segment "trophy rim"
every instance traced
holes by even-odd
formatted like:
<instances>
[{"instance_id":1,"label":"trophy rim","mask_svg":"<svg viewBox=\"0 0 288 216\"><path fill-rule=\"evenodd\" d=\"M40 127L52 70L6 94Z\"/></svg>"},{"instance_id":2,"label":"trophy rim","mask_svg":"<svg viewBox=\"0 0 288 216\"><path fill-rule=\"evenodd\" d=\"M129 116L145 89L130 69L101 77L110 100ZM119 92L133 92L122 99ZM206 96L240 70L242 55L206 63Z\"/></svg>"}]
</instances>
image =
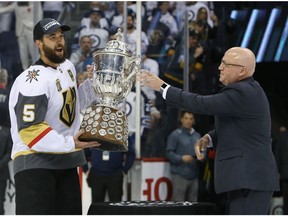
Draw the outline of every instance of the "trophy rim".
<instances>
[{"instance_id":1,"label":"trophy rim","mask_svg":"<svg viewBox=\"0 0 288 216\"><path fill-rule=\"evenodd\" d=\"M131 57L129 58L133 57L137 58L139 56L134 55L131 51L131 55L127 55L126 53L122 52L121 52L105 51L103 48L102 50L98 50L93 53L92 56L94 57L100 54L103 54L108 55L106 54L112 55L110 54L117 55L127 57Z\"/></svg>"}]
</instances>

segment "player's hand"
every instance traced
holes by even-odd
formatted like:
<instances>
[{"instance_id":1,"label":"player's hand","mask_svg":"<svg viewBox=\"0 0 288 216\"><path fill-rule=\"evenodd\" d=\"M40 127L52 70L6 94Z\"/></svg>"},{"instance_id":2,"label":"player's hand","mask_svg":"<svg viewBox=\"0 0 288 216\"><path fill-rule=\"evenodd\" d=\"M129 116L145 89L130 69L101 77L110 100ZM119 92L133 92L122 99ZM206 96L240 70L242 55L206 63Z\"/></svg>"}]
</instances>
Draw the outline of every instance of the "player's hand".
<instances>
[{"instance_id":1,"label":"player's hand","mask_svg":"<svg viewBox=\"0 0 288 216\"><path fill-rule=\"evenodd\" d=\"M99 147L101 144L96 141L90 141L86 142L86 141L84 142L79 140L79 136L84 133L84 130L79 130L73 137L75 145L75 148L83 148L81 149L86 148L95 147Z\"/></svg>"}]
</instances>

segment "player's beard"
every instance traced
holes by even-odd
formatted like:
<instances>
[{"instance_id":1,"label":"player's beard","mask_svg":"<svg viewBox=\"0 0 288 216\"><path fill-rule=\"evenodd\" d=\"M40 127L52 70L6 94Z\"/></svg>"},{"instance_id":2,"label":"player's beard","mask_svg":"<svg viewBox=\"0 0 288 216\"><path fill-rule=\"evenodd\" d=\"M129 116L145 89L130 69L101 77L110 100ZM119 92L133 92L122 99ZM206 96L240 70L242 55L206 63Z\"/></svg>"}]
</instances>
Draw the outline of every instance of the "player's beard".
<instances>
[{"instance_id":1,"label":"player's beard","mask_svg":"<svg viewBox=\"0 0 288 216\"><path fill-rule=\"evenodd\" d=\"M48 47L44 44L43 45L43 51L45 55L51 62L59 64L60 63L64 62L66 58L66 50L65 46L62 47L63 51L63 53L62 57L56 54L56 53L55 49L52 49Z\"/></svg>"}]
</instances>

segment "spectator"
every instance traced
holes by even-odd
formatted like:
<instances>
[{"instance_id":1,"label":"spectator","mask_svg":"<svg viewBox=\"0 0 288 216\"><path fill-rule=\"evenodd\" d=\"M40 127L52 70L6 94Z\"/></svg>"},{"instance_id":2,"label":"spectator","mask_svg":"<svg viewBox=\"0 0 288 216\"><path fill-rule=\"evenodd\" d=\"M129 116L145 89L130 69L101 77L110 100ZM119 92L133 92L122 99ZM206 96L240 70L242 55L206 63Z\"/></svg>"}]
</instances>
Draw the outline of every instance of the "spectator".
<instances>
[{"instance_id":1,"label":"spectator","mask_svg":"<svg viewBox=\"0 0 288 216\"><path fill-rule=\"evenodd\" d=\"M160 52L165 53L175 42L175 38L178 33L178 28L176 20L172 15L170 12L170 3L166 1L162 1L164 2L158 2L157 7L153 12L151 17L148 18L148 23L145 25L150 25L150 27L155 28L156 35L151 36L156 38L151 38L152 39L151 43L159 45L157 44L162 40L166 41L163 45L162 49L160 49ZM160 24L160 23L165 25L169 30L163 34L165 30L165 28L158 26L160 27L160 31L155 26ZM162 59L160 60L159 58L158 62L161 68L162 63ZM150 47L148 47L147 55L150 55ZM147 29L147 32L148 36L149 34ZM166 38L161 38L164 37ZM150 39L150 35L149 38Z\"/></svg>"},{"instance_id":2,"label":"spectator","mask_svg":"<svg viewBox=\"0 0 288 216\"><path fill-rule=\"evenodd\" d=\"M135 18L136 14L132 12L129 12L127 16L127 30L126 43L129 50L136 54L136 43L139 38L137 38L137 32L135 28ZM146 33L143 31L141 31L141 50L146 49L149 43L148 40Z\"/></svg>"},{"instance_id":3,"label":"spectator","mask_svg":"<svg viewBox=\"0 0 288 216\"><path fill-rule=\"evenodd\" d=\"M116 10L114 15L111 19L111 24L110 33L116 33L118 28L123 28L124 24L123 22L124 16L124 3L123 1L119 1L117 2L116 3ZM127 9L127 14L131 13L135 14L132 9L128 8Z\"/></svg>"},{"instance_id":4,"label":"spectator","mask_svg":"<svg viewBox=\"0 0 288 216\"><path fill-rule=\"evenodd\" d=\"M198 200L198 188L199 162L197 159L194 148L194 145L201 136L193 127L195 121L193 113L189 112L185 110L181 110L180 116L181 126L177 129L172 132L168 137L166 151L166 156L170 162L171 176L172 185L173 189L172 198L173 201L187 201L194 202Z\"/></svg>"},{"instance_id":5,"label":"spectator","mask_svg":"<svg viewBox=\"0 0 288 216\"><path fill-rule=\"evenodd\" d=\"M147 157L151 155L151 145L148 141L147 143L147 135L150 129L151 123L151 105L148 98L146 94L141 89L140 104L140 123L141 129L140 133L141 139L141 150L140 148L141 157ZM133 87L131 91L127 96L123 102L125 106L121 103L120 103L119 107L125 107L126 114L128 122L128 126L129 136L135 137L136 127L136 98L137 96L135 87Z\"/></svg>"},{"instance_id":6,"label":"spectator","mask_svg":"<svg viewBox=\"0 0 288 216\"><path fill-rule=\"evenodd\" d=\"M2 68L0 70L0 174L0 215L4 215L4 206L5 198L6 194L5 193L7 184L7 180L10 178L10 174L8 166L8 162L11 160L12 140L10 132L10 126L9 109L8 105L9 95L9 89L7 88L8 80L8 73L6 69Z\"/></svg>"},{"instance_id":7,"label":"spectator","mask_svg":"<svg viewBox=\"0 0 288 216\"><path fill-rule=\"evenodd\" d=\"M36 61L40 54L35 54L34 49L34 44L32 39L33 37L33 31L34 21L39 21L43 17L43 13L41 4L36 2L25 2L19 1L21 2L13 2L5 7L0 8L0 14L11 12L15 12L16 20L16 35L18 39L18 43L22 67L24 70L28 68L31 63ZM39 16L34 17L35 14ZM36 9L37 13L35 13Z\"/></svg>"},{"instance_id":8,"label":"spectator","mask_svg":"<svg viewBox=\"0 0 288 216\"><path fill-rule=\"evenodd\" d=\"M22 65L19 54L19 49L16 35L15 34L15 18L14 11L13 11L1 14L0 15L0 24L1 22L0 29L0 67L7 69L8 72L9 70L9 79L10 81L14 80L17 76L23 69L22 70ZM0 8L5 8L12 3L9 1L6 2L1 0L0 4Z\"/></svg>"},{"instance_id":9,"label":"spectator","mask_svg":"<svg viewBox=\"0 0 288 216\"><path fill-rule=\"evenodd\" d=\"M219 23L218 22L218 18L214 12L210 15L212 17L210 17L213 22L213 25L209 25L208 22L208 13L207 8L203 7L200 7L197 14L197 18L196 20L191 22L193 26L191 27L193 28L201 34L201 38L202 40L206 40L215 39L217 36L218 31L218 27Z\"/></svg>"},{"instance_id":10,"label":"spectator","mask_svg":"<svg viewBox=\"0 0 288 216\"><path fill-rule=\"evenodd\" d=\"M190 25L192 21L193 22L197 20L197 15L200 8L203 7L206 9L207 13L207 23L212 29L214 26L212 19L211 21L210 11L208 7L204 2L194 1L189 1L185 2L186 7L184 9L182 14L181 15L182 17L179 24L179 29L182 31L184 29L185 23L185 16L184 16L187 11L188 17L188 21Z\"/></svg>"},{"instance_id":11,"label":"spectator","mask_svg":"<svg viewBox=\"0 0 288 216\"><path fill-rule=\"evenodd\" d=\"M116 11L113 17L112 18L111 23L111 27L113 32L116 32L117 29L123 26L124 10L124 5L123 1L117 1L116 4Z\"/></svg>"},{"instance_id":12,"label":"spectator","mask_svg":"<svg viewBox=\"0 0 288 216\"><path fill-rule=\"evenodd\" d=\"M205 58L205 49L202 43L200 43L200 34L194 30L189 32L188 44L189 46L189 76L190 74L189 85L190 91L201 93L199 92L205 92L205 87L204 76L202 70ZM184 51L185 41L182 39L181 43L176 44L174 54L169 57L167 61L168 63L165 68L164 76L167 80L175 82L176 86L182 88L183 86L183 69L185 64L184 59Z\"/></svg>"},{"instance_id":13,"label":"spectator","mask_svg":"<svg viewBox=\"0 0 288 216\"><path fill-rule=\"evenodd\" d=\"M91 49L91 40L90 36L86 35L85 35L80 38L80 47L75 51L71 53L70 60L74 65L76 69L77 72L82 72L83 70L83 64L87 58L91 58L92 54Z\"/></svg>"},{"instance_id":14,"label":"spectator","mask_svg":"<svg viewBox=\"0 0 288 216\"><path fill-rule=\"evenodd\" d=\"M144 92L148 99L149 100L150 110L151 119L150 126L154 125L161 117L161 115L157 107L156 108L157 97L156 92L152 89L145 86L143 86L142 89L143 93ZM142 69L148 70L150 71L157 76L159 76L159 65L157 61L151 58L148 58L145 54L147 47L146 49L147 46L143 45L141 50L142 54L141 57L142 63L141 65Z\"/></svg>"},{"instance_id":15,"label":"spectator","mask_svg":"<svg viewBox=\"0 0 288 216\"><path fill-rule=\"evenodd\" d=\"M116 3L118 2L112 1L102 1L101 3L101 7L104 13L104 15L107 20L109 25L111 25L111 21L115 13L116 7Z\"/></svg>"},{"instance_id":16,"label":"spectator","mask_svg":"<svg viewBox=\"0 0 288 216\"><path fill-rule=\"evenodd\" d=\"M6 126L4 127L10 128L9 107L9 96L10 90L8 87L9 77L8 72L6 69L2 68L0 70L0 122L2 126Z\"/></svg>"},{"instance_id":17,"label":"spectator","mask_svg":"<svg viewBox=\"0 0 288 216\"><path fill-rule=\"evenodd\" d=\"M203 67L205 58L205 49L202 43L200 43L200 34L193 30L189 32L189 43L188 41L189 47L189 75L190 73L189 85L190 91L196 93L205 94L206 90L205 83L205 79L203 71ZM182 53L179 58L181 71L182 70L183 72L184 62L184 56Z\"/></svg>"},{"instance_id":18,"label":"spectator","mask_svg":"<svg viewBox=\"0 0 288 216\"><path fill-rule=\"evenodd\" d=\"M9 31L11 30L12 18L12 12L8 13L2 14L0 16L0 24L1 22L0 29L0 33ZM10 4L10 2L0 2L0 8L4 7L4 8Z\"/></svg>"},{"instance_id":19,"label":"spectator","mask_svg":"<svg viewBox=\"0 0 288 216\"><path fill-rule=\"evenodd\" d=\"M105 202L105 196L107 191L108 197L110 202L118 202L122 201L123 191L123 178L128 172L132 166L134 162L135 158L135 153L134 140L129 137L128 140L128 152L117 152L101 151L95 148L85 149L85 154L88 161L91 161L91 166L89 169L87 165L82 168L87 177L87 182L89 187L91 187L92 195L92 203L97 202Z\"/></svg>"},{"instance_id":20,"label":"spectator","mask_svg":"<svg viewBox=\"0 0 288 216\"><path fill-rule=\"evenodd\" d=\"M168 38L170 34L170 30L168 26L163 23L159 21L161 16L161 12L157 9L153 10L152 15L144 22L143 27L143 31L147 33L148 41L149 45L148 45L146 53L147 57L151 58L157 61L159 65L160 71L159 70L161 76L162 70L162 65L167 64L164 61L165 58L168 45L167 44L169 43L167 38Z\"/></svg>"},{"instance_id":21,"label":"spectator","mask_svg":"<svg viewBox=\"0 0 288 216\"><path fill-rule=\"evenodd\" d=\"M200 20L205 21L210 28L214 28L216 24L218 27L218 19L214 12L212 14L209 9L206 5L204 7L204 5L200 7L197 12L196 19L195 21Z\"/></svg>"},{"instance_id":22,"label":"spectator","mask_svg":"<svg viewBox=\"0 0 288 216\"><path fill-rule=\"evenodd\" d=\"M168 1L160 1L162 2L158 2L158 6L160 13L161 11L161 16L159 21L166 25L170 30L170 40L173 41L175 36L178 34L178 26L176 20L170 12L170 2Z\"/></svg>"},{"instance_id":23,"label":"spectator","mask_svg":"<svg viewBox=\"0 0 288 216\"><path fill-rule=\"evenodd\" d=\"M132 12L136 14L137 12L137 2L135 1L127 1L127 9L132 10ZM142 19L145 17L146 13L146 9L141 2L141 15Z\"/></svg>"},{"instance_id":24,"label":"spectator","mask_svg":"<svg viewBox=\"0 0 288 216\"><path fill-rule=\"evenodd\" d=\"M148 17L152 15L152 11L156 8L157 8L157 3L158 5L157 1L145 1L144 4L145 4L146 12L146 16Z\"/></svg>"},{"instance_id":25,"label":"spectator","mask_svg":"<svg viewBox=\"0 0 288 216\"><path fill-rule=\"evenodd\" d=\"M12 141L10 130L8 127L2 125L2 122L0 122L0 174L0 215L4 215L4 205L6 193L7 182L10 178L10 174L8 164L11 159Z\"/></svg>"},{"instance_id":26,"label":"spectator","mask_svg":"<svg viewBox=\"0 0 288 216\"><path fill-rule=\"evenodd\" d=\"M102 4L101 2L97 1L93 1L91 2L90 3L90 9L84 14L82 20L81 18L80 26L83 27L88 27L90 26L91 18L91 14L94 10L99 12L101 16L100 18L99 16L99 24L101 28L109 29L109 23L107 18L106 17L104 12L102 12L107 10L107 4L105 3ZM94 20L94 17L93 18Z\"/></svg>"},{"instance_id":27,"label":"spectator","mask_svg":"<svg viewBox=\"0 0 288 216\"><path fill-rule=\"evenodd\" d=\"M109 31L107 30L109 27L106 29L106 27L101 25L100 21L103 15L102 11L98 9L92 9L89 16L90 20L89 25L85 27L81 30L79 34L79 38L82 38L82 36L86 35L90 36L91 40L91 51L93 51L97 49L100 49L105 47L109 40Z\"/></svg>"},{"instance_id":28,"label":"spectator","mask_svg":"<svg viewBox=\"0 0 288 216\"><path fill-rule=\"evenodd\" d=\"M44 1L43 4L43 18L52 18L59 21L59 16L63 8L64 1Z\"/></svg>"}]
</instances>

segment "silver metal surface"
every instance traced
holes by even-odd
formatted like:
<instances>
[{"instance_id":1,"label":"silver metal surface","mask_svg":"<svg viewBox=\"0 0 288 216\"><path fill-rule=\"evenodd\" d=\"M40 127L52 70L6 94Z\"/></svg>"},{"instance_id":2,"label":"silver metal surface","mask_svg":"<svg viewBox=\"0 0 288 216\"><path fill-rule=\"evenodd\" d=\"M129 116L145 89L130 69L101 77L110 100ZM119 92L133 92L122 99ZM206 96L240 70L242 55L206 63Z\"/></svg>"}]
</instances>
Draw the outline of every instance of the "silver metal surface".
<instances>
[{"instance_id":1,"label":"silver metal surface","mask_svg":"<svg viewBox=\"0 0 288 216\"><path fill-rule=\"evenodd\" d=\"M100 104L111 106L116 108L119 102L125 98L130 92L133 86L135 81L135 77L136 73L140 72L140 68L141 61L140 57L133 54L127 47L126 43L121 41L123 36L121 28L117 30L119 31L114 36L116 39L108 42L106 47L93 53L94 64L93 82L93 86L95 93L100 99Z\"/></svg>"},{"instance_id":2,"label":"silver metal surface","mask_svg":"<svg viewBox=\"0 0 288 216\"><path fill-rule=\"evenodd\" d=\"M140 68L141 61L140 57L133 54L127 47L126 43L121 41L123 36L121 28L115 35L115 39L108 42L106 47L93 53L93 80L92 78L94 92L100 100L99 104L88 107L85 111L81 127L85 132L78 139L85 141L98 140L101 144L99 149L107 151L128 151L128 125L126 116L124 112L118 108L118 104L129 94L134 84L136 76L136 73L140 72L141 66Z\"/></svg>"}]
</instances>

